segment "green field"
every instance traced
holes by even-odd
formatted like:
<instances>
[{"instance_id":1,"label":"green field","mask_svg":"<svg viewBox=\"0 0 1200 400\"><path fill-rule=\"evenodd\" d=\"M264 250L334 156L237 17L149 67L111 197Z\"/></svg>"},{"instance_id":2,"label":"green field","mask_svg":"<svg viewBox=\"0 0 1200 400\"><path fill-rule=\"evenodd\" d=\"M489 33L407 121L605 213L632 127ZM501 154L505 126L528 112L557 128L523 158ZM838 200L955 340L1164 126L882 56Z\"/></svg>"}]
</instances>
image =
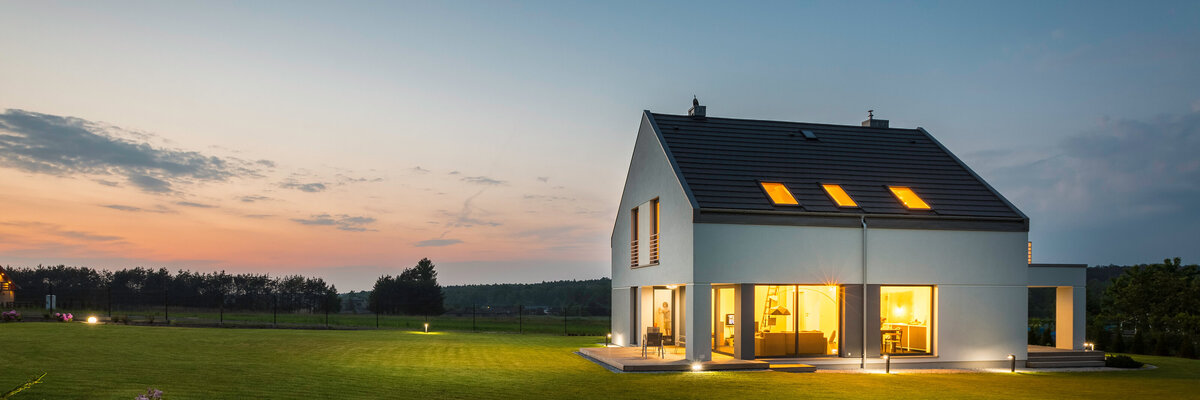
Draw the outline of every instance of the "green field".
<instances>
[{"instance_id":1,"label":"green field","mask_svg":"<svg viewBox=\"0 0 1200 400\"><path fill-rule=\"evenodd\" d=\"M415 330L422 330L425 322L429 322L436 329L490 332L537 333L567 335L604 335L608 331L610 324L608 317L574 316L528 315L521 316L500 314L491 315L482 313L473 318L468 314L464 316L445 315L429 317L400 315L385 315L340 313L322 314L243 312L220 312L214 309L174 309L169 311L170 324L183 326L196 325L210 326L220 323L230 326L255 326L260 327L275 325L279 327L342 328L379 328ZM136 324L167 324L166 316L161 309L142 309L138 310L115 310L112 317L132 320ZM42 321L44 311L36 309L21 309L22 314L29 320ZM73 312L77 320L84 320L88 315L107 316L106 312L102 310Z\"/></svg>"},{"instance_id":2,"label":"green field","mask_svg":"<svg viewBox=\"0 0 1200 400\"><path fill-rule=\"evenodd\" d=\"M14 399L132 398L151 386L165 391L168 399L255 398L708 398L780 397L937 398L1196 398L1200 372L1200 361L1146 356L1135 357L1160 367L1153 370L1090 373L832 374L797 374L769 372L638 373L615 374L572 353L579 347L595 345L597 337L439 332L428 334L397 330L273 330L159 327L28 322L0 324L0 392L40 371L48 372L44 383L18 395Z\"/></svg>"}]
</instances>

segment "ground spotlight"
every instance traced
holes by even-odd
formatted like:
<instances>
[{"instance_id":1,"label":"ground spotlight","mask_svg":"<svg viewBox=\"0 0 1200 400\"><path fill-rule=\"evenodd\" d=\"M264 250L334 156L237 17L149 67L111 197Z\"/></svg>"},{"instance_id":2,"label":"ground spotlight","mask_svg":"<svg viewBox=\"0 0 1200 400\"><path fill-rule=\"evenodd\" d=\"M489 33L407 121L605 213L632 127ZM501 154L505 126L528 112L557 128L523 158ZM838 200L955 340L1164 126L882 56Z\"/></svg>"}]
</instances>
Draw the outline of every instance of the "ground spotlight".
<instances>
[{"instance_id":1,"label":"ground spotlight","mask_svg":"<svg viewBox=\"0 0 1200 400\"><path fill-rule=\"evenodd\" d=\"M694 362L691 367L692 369L692 371L701 371L703 366L702 363L698 362Z\"/></svg>"},{"instance_id":2,"label":"ground spotlight","mask_svg":"<svg viewBox=\"0 0 1200 400\"><path fill-rule=\"evenodd\" d=\"M88 324L96 324L98 321L97 317L93 316L89 316L86 321L87 321Z\"/></svg>"},{"instance_id":3,"label":"ground spotlight","mask_svg":"<svg viewBox=\"0 0 1200 400\"><path fill-rule=\"evenodd\" d=\"M424 332L427 333L429 332L429 323L424 323Z\"/></svg>"},{"instance_id":4,"label":"ground spotlight","mask_svg":"<svg viewBox=\"0 0 1200 400\"><path fill-rule=\"evenodd\" d=\"M886 354L882 356L885 362L885 374L890 374L890 356Z\"/></svg>"},{"instance_id":5,"label":"ground spotlight","mask_svg":"<svg viewBox=\"0 0 1200 400\"><path fill-rule=\"evenodd\" d=\"M1015 369L1016 361L1015 355L1011 354L1007 356L1010 361L1010 372L1011 372L1015 373Z\"/></svg>"}]
</instances>

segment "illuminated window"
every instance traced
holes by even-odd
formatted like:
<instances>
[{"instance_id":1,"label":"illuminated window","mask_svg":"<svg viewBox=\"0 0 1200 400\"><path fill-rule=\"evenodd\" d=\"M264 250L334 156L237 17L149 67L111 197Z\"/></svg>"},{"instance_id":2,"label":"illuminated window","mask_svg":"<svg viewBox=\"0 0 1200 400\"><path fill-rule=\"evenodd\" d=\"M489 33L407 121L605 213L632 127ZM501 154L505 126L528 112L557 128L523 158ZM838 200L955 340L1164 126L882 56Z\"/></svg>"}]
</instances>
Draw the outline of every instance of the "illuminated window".
<instances>
[{"instance_id":1,"label":"illuminated window","mask_svg":"<svg viewBox=\"0 0 1200 400\"><path fill-rule=\"evenodd\" d=\"M636 267L640 265L639 244L639 212L638 208L634 208L631 212L631 226L632 230L631 235L631 266Z\"/></svg>"},{"instance_id":2,"label":"illuminated window","mask_svg":"<svg viewBox=\"0 0 1200 400\"><path fill-rule=\"evenodd\" d=\"M659 249L660 239L659 233L660 225L660 216L661 206L658 199L653 199L651 203L650 209L652 213L650 239L650 263L653 264L659 263L660 247Z\"/></svg>"},{"instance_id":3,"label":"illuminated window","mask_svg":"<svg viewBox=\"0 0 1200 400\"><path fill-rule=\"evenodd\" d=\"M828 285L756 285L754 291L755 353L755 357L778 357L812 355L837 355L839 346L838 327L840 323L839 313L840 295L838 286Z\"/></svg>"},{"instance_id":4,"label":"illuminated window","mask_svg":"<svg viewBox=\"0 0 1200 400\"><path fill-rule=\"evenodd\" d=\"M768 182L762 182L761 185L775 205L798 205L798 202L787 188L782 183Z\"/></svg>"},{"instance_id":5,"label":"illuminated window","mask_svg":"<svg viewBox=\"0 0 1200 400\"><path fill-rule=\"evenodd\" d=\"M880 295L881 349L884 354L931 354L932 335L933 286L880 286Z\"/></svg>"},{"instance_id":6,"label":"illuminated window","mask_svg":"<svg viewBox=\"0 0 1200 400\"><path fill-rule=\"evenodd\" d=\"M895 186L888 186L889 189L906 208L911 209L928 210L932 208L924 201L909 187Z\"/></svg>"},{"instance_id":7,"label":"illuminated window","mask_svg":"<svg viewBox=\"0 0 1200 400\"><path fill-rule=\"evenodd\" d=\"M834 201L839 207L858 207L857 203L838 185L834 184L822 184L822 186L826 192Z\"/></svg>"}]
</instances>

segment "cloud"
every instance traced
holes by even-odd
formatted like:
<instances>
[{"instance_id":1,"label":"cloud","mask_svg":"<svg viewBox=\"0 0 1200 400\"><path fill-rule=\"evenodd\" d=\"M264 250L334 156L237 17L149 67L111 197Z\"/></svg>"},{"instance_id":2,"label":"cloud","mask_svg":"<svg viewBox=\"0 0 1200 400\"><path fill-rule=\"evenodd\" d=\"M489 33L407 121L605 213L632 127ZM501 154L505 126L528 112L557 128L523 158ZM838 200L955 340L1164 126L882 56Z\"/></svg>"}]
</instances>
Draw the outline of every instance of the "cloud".
<instances>
[{"instance_id":1,"label":"cloud","mask_svg":"<svg viewBox=\"0 0 1200 400\"><path fill-rule=\"evenodd\" d=\"M0 222L0 225L17 227L45 233L65 238L87 241L98 242L109 242L124 239L119 236L96 234L88 232L64 229L64 227L60 225L49 223L30 221L10 221L8 222Z\"/></svg>"},{"instance_id":2,"label":"cloud","mask_svg":"<svg viewBox=\"0 0 1200 400\"><path fill-rule=\"evenodd\" d=\"M100 179L96 179L95 182L102 185L112 187L118 187L121 185L117 182L116 182Z\"/></svg>"},{"instance_id":3,"label":"cloud","mask_svg":"<svg viewBox=\"0 0 1200 400\"><path fill-rule=\"evenodd\" d=\"M303 225L320 226L330 226L335 227L340 230L360 232L370 230L366 226L376 222L375 218L360 216L352 216L344 214L339 215L321 214L313 215L306 219L296 218L290 219Z\"/></svg>"},{"instance_id":4,"label":"cloud","mask_svg":"<svg viewBox=\"0 0 1200 400\"><path fill-rule=\"evenodd\" d=\"M233 159L224 159L191 151L184 151L152 146L148 141L154 135L132 132L77 118L59 116L9 109L0 115L0 165L24 171L59 176L92 175L122 175L129 183L149 193L173 193L177 185L201 181L225 181L236 176L255 176L258 170L252 164Z\"/></svg>"},{"instance_id":5,"label":"cloud","mask_svg":"<svg viewBox=\"0 0 1200 400\"><path fill-rule=\"evenodd\" d=\"M473 200L485 191L482 190L464 200L462 208L457 213L453 213L446 211L441 211L443 216L450 218L446 225L451 228L481 226L500 226L501 223L482 219L479 215L484 212L473 205Z\"/></svg>"},{"instance_id":6,"label":"cloud","mask_svg":"<svg viewBox=\"0 0 1200 400\"><path fill-rule=\"evenodd\" d=\"M262 219L271 217L274 215L268 214L250 214L249 215L245 215L243 216L247 218L258 219Z\"/></svg>"},{"instance_id":7,"label":"cloud","mask_svg":"<svg viewBox=\"0 0 1200 400\"><path fill-rule=\"evenodd\" d=\"M276 163L272 161L263 159L261 160L257 160L254 164L260 165L267 168L272 168L276 167Z\"/></svg>"},{"instance_id":8,"label":"cloud","mask_svg":"<svg viewBox=\"0 0 1200 400\"><path fill-rule=\"evenodd\" d=\"M247 196L243 196L238 199L242 202L251 203L259 201L270 200L270 197L255 195L249 195Z\"/></svg>"},{"instance_id":9,"label":"cloud","mask_svg":"<svg viewBox=\"0 0 1200 400\"><path fill-rule=\"evenodd\" d=\"M421 241L415 243L415 247L439 247L452 245L456 244L463 243L463 241L458 239L430 239Z\"/></svg>"},{"instance_id":10,"label":"cloud","mask_svg":"<svg viewBox=\"0 0 1200 400\"><path fill-rule=\"evenodd\" d=\"M416 166L410 169L410 170L416 173L424 174L432 172L430 171L432 170L425 169L419 166Z\"/></svg>"},{"instance_id":11,"label":"cloud","mask_svg":"<svg viewBox=\"0 0 1200 400\"><path fill-rule=\"evenodd\" d=\"M456 170L449 172L448 175L457 175L461 174L461 172ZM1198 104L1200 104L1200 101L1198 101Z\"/></svg>"},{"instance_id":12,"label":"cloud","mask_svg":"<svg viewBox=\"0 0 1200 400\"><path fill-rule=\"evenodd\" d=\"M1089 215L1090 219L1139 218L1146 215L1187 211L1200 203L1200 130L1200 111L1180 116L1166 116L1148 120L1128 120L1106 121L1098 128L1069 137L1049 149L1025 149L981 155L985 164L1000 165L1006 159L1031 159L1002 166L986 173L992 183L1021 207L1057 218L1072 215Z\"/></svg>"},{"instance_id":13,"label":"cloud","mask_svg":"<svg viewBox=\"0 0 1200 400\"><path fill-rule=\"evenodd\" d=\"M499 180L484 176L476 176L472 177L465 177L461 179L462 181L475 184L493 186L498 185L502 185L506 183L505 181Z\"/></svg>"},{"instance_id":14,"label":"cloud","mask_svg":"<svg viewBox=\"0 0 1200 400\"><path fill-rule=\"evenodd\" d=\"M293 181L286 181L288 182L281 183L279 187L290 189L294 189L299 190L305 192L313 193L325 191L327 188L326 184L322 183L306 183L304 184Z\"/></svg>"},{"instance_id":15,"label":"cloud","mask_svg":"<svg viewBox=\"0 0 1200 400\"><path fill-rule=\"evenodd\" d=\"M99 206L121 211L132 212L141 212L164 213L169 213L173 211L164 207L160 206L154 209L146 209L138 207L133 206L113 204L107 205L101 205Z\"/></svg>"},{"instance_id":16,"label":"cloud","mask_svg":"<svg viewBox=\"0 0 1200 400\"><path fill-rule=\"evenodd\" d=\"M216 208L219 206L206 204L192 202L182 201L174 203L181 206L197 208Z\"/></svg>"},{"instance_id":17,"label":"cloud","mask_svg":"<svg viewBox=\"0 0 1200 400\"><path fill-rule=\"evenodd\" d=\"M535 178L541 182L548 183L548 182L550 178L546 176L540 176Z\"/></svg>"}]
</instances>

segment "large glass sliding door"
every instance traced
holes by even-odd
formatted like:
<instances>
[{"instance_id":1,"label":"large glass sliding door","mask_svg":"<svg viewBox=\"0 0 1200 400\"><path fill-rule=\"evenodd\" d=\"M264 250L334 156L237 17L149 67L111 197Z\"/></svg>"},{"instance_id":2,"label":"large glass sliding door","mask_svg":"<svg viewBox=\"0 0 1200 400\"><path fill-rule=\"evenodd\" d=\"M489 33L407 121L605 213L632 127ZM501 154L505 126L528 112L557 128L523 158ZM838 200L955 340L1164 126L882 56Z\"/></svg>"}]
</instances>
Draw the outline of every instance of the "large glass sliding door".
<instances>
[{"instance_id":1,"label":"large glass sliding door","mask_svg":"<svg viewBox=\"0 0 1200 400\"><path fill-rule=\"evenodd\" d=\"M837 329L839 322L839 288L835 286L817 285L756 285L755 290L755 357L805 356L837 355L839 339Z\"/></svg>"},{"instance_id":2,"label":"large glass sliding door","mask_svg":"<svg viewBox=\"0 0 1200 400\"><path fill-rule=\"evenodd\" d=\"M712 351L729 355L734 355L735 338L735 318L737 318L735 307L735 290L731 287L719 287L712 290L713 312L714 312L713 319L714 324L713 329Z\"/></svg>"}]
</instances>

